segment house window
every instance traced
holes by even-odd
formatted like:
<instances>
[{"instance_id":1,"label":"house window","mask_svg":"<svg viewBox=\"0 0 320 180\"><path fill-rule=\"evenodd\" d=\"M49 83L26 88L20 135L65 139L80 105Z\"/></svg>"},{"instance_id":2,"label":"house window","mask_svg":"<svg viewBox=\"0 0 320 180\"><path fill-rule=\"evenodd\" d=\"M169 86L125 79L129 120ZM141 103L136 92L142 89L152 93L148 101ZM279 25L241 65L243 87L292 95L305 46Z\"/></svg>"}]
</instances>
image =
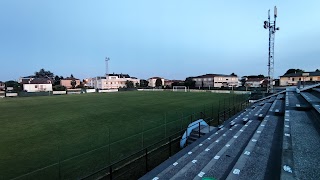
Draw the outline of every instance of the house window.
<instances>
[{"instance_id":1,"label":"house window","mask_svg":"<svg viewBox=\"0 0 320 180\"><path fill-rule=\"evenodd\" d=\"M288 77L288 80L290 80L290 77Z\"/></svg>"},{"instance_id":2,"label":"house window","mask_svg":"<svg viewBox=\"0 0 320 180\"><path fill-rule=\"evenodd\" d=\"M301 78L299 78L299 81L301 81Z\"/></svg>"},{"instance_id":3,"label":"house window","mask_svg":"<svg viewBox=\"0 0 320 180\"><path fill-rule=\"evenodd\" d=\"M226 80L228 80L227 78Z\"/></svg>"},{"instance_id":4,"label":"house window","mask_svg":"<svg viewBox=\"0 0 320 180\"><path fill-rule=\"evenodd\" d=\"M294 81L294 78L292 78L292 81Z\"/></svg>"},{"instance_id":5,"label":"house window","mask_svg":"<svg viewBox=\"0 0 320 180\"><path fill-rule=\"evenodd\" d=\"M310 77L310 81L313 81L313 79L314 78Z\"/></svg>"},{"instance_id":6,"label":"house window","mask_svg":"<svg viewBox=\"0 0 320 180\"><path fill-rule=\"evenodd\" d=\"M38 88L38 85L35 85L35 88Z\"/></svg>"}]
</instances>

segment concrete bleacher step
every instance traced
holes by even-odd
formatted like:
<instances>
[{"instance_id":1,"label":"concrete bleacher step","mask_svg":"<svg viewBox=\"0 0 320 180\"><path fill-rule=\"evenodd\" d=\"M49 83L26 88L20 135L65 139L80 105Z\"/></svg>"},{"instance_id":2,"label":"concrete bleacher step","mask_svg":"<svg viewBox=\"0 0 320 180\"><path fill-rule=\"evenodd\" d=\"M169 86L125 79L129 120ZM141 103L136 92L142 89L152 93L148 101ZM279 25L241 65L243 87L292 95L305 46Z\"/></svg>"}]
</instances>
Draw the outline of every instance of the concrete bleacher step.
<instances>
[{"instance_id":1,"label":"concrete bleacher step","mask_svg":"<svg viewBox=\"0 0 320 180\"><path fill-rule=\"evenodd\" d=\"M267 168L269 161L269 157L272 152L271 150L274 143L273 144L276 128L280 129L279 124L282 122L280 117L273 116L267 115L265 119L263 120L253 136L249 142L234 166L228 175L226 179L230 180L237 179L275 179L273 178L265 178L265 173L266 175ZM271 163L274 165L274 162Z\"/></svg>"},{"instance_id":2,"label":"concrete bleacher step","mask_svg":"<svg viewBox=\"0 0 320 180\"><path fill-rule=\"evenodd\" d=\"M320 173L318 163L318 157L320 157L320 138L318 130L318 127L315 126L313 122L314 119L319 119L319 116L315 116L312 111L308 111L286 110L284 132L283 141L282 164L281 179L288 179L292 178L299 179L319 179Z\"/></svg>"},{"instance_id":3,"label":"concrete bleacher step","mask_svg":"<svg viewBox=\"0 0 320 180\"><path fill-rule=\"evenodd\" d=\"M320 88L313 88L314 91L320 92Z\"/></svg>"},{"instance_id":4,"label":"concrete bleacher step","mask_svg":"<svg viewBox=\"0 0 320 180\"><path fill-rule=\"evenodd\" d=\"M187 156L178 160L176 166L172 166L168 168L170 169L164 171L156 176L157 177L161 179L168 179L173 178L173 179L177 178L180 179L176 176L178 176L185 173L192 173L192 172L196 173L198 168L205 166L208 161L208 159L212 159L217 152L224 146L225 146L228 141L243 127L247 126L237 125L233 128L229 129L224 133L220 135L218 139L211 139L207 141L209 143L204 145L204 143L199 144L202 148L198 151L195 152L191 151L192 152L191 156Z\"/></svg>"},{"instance_id":5,"label":"concrete bleacher step","mask_svg":"<svg viewBox=\"0 0 320 180\"><path fill-rule=\"evenodd\" d=\"M309 92L302 92L300 93L309 103L313 104L314 103L320 103L320 98L319 98L311 93Z\"/></svg>"},{"instance_id":6,"label":"concrete bleacher step","mask_svg":"<svg viewBox=\"0 0 320 180\"><path fill-rule=\"evenodd\" d=\"M213 130L216 131L217 131L218 128L211 126L200 126L200 131L199 133L199 128L197 128L193 129L189 136L187 140L187 144L189 145L197 140L206 134Z\"/></svg>"},{"instance_id":7,"label":"concrete bleacher step","mask_svg":"<svg viewBox=\"0 0 320 180\"><path fill-rule=\"evenodd\" d=\"M188 147L184 149L174 156L163 163L155 169L150 172L140 179L151 179L155 178L168 179L175 175L175 173L179 171L182 168L188 163L194 159L198 154L204 151L213 145L218 146L225 141L224 138L226 137L233 136L236 132L238 130L242 127L240 125L232 129L225 128L221 126L221 129L216 132L212 133L198 145L191 145Z\"/></svg>"},{"instance_id":8,"label":"concrete bleacher step","mask_svg":"<svg viewBox=\"0 0 320 180\"><path fill-rule=\"evenodd\" d=\"M233 138L228 141L226 145L222 148L220 150L206 165L206 166L199 170L197 174L193 174L197 172L190 173L187 177L195 177L192 179L201 179L204 177L212 177L216 179L225 179L225 178L236 161L236 159L240 156L242 151L256 130L260 123L260 121L254 120L250 120L244 127L241 131L237 132L237 133ZM182 178L184 174L183 173L179 175L177 175L178 178Z\"/></svg>"},{"instance_id":9,"label":"concrete bleacher step","mask_svg":"<svg viewBox=\"0 0 320 180\"><path fill-rule=\"evenodd\" d=\"M290 107L290 108L301 111L306 111L311 109L312 107L309 102L299 94L295 92L287 92L286 99L286 107Z\"/></svg>"},{"instance_id":10,"label":"concrete bleacher step","mask_svg":"<svg viewBox=\"0 0 320 180\"><path fill-rule=\"evenodd\" d=\"M277 101L276 99L270 108L270 110L269 111L275 115L278 116L283 116L284 114L284 108L283 104L284 106L284 101L282 100L277 99Z\"/></svg>"},{"instance_id":11,"label":"concrete bleacher step","mask_svg":"<svg viewBox=\"0 0 320 180\"><path fill-rule=\"evenodd\" d=\"M263 120L266 115L268 112L272 104L270 103L265 103L256 113L252 119Z\"/></svg>"}]
</instances>

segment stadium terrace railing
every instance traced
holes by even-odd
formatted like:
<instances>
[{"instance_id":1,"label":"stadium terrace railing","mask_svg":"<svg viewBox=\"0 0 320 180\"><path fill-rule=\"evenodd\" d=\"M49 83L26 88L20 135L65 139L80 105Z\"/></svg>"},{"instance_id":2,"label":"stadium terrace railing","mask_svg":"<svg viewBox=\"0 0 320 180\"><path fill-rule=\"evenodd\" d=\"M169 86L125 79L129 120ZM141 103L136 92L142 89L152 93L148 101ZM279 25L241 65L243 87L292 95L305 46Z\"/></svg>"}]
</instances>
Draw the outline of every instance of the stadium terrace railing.
<instances>
[{"instance_id":1,"label":"stadium terrace railing","mask_svg":"<svg viewBox=\"0 0 320 180\"><path fill-rule=\"evenodd\" d=\"M33 171L11 179L42 179L48 177L55 179L125 179L135 179L140 177L176 153L181 150L180 145L180 141L189 124L199 119L203 119L211 126L218 126L231 117L241 111L249 105L248 96L244 95L239 95L233 94L230 98L220 99L218 103L213 104L208 104L190 109L183 109L176 111L167 112L158 119L153 119L147 122L148 117L137 122L137 126L141 126L142 131L138 132L132 132L132 135L127 137L117 137L119 128L113 129L106 127L101 129L101 131L93 132L96 134L89 134L84 138L92 137L88 142L94 142L100 140L106 143L99 147L87 145L88 150L77 155L63 154L66 152L61 149L68 151L71 147L68 146L68 138L63 145L61 139L58 145L57 161L44 167L41 167ZM123 129L129 127L120 127L120 132ZM104 139L100 137L104 135Z\"/></svg>"}]
</instances>

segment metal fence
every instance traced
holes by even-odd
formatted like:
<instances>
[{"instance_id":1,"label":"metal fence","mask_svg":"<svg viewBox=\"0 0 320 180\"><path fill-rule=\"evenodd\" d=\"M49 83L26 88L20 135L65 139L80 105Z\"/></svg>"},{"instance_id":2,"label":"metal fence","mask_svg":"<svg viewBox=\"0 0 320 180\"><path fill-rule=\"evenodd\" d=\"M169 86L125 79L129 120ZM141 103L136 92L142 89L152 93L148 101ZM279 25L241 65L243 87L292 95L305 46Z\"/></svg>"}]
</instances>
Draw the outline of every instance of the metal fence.
<instances>
[{"instance_id":1,"label":"metal fence","mask_svg":"<svg viewBox=\"0 0 320 180\"><path fill-rule=\"evenodd\" d=\"M55 160L44 165L40 163L36 164L37 168L12 179L97 179L130 179L140 177L180 150L180 140L182 136L189 124L199 119L203 119L211 126L217 126L223 123L223 122L248 106L248 95L234 95L229 98L221 99L217 102L187 109L183 109L167 112L157 116L140 119L136 119L135 124L119 127L112 127L95 125L94 131L88 132L80 132L76 135L66 131L63 137L60 132L56 132L57 136L52 139L52 141L57 141L57 145L56 149L50 149L50 154L46 154L47 157L53 156ZM128 134L123 134L118 131L124 131ZM79 152L74 154L77 148Z\"/></svg>"}]
</instances>

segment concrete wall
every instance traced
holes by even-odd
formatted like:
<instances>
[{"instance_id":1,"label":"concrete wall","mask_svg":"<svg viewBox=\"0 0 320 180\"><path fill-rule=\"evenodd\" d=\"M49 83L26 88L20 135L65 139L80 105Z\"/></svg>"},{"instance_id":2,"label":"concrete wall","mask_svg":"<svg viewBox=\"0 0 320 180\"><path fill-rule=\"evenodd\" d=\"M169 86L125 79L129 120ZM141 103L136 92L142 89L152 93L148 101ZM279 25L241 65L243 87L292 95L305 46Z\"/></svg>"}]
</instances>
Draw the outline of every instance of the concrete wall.
<instances>
[{"instance_id":1,"label":"concrete wall","mask_svg":"<svg viewBox=\"0 0 320 180\"><path fill-rule=\"evenodd\" d=\"M63 95L67 93L67 91L53 91L53 95Z\"/></svg>"},{"instance_id":2,"label":"concrete wall","mask_svg":"<svg viewBox=\"0 0 320 180\"><path fill-rule=\"evenodd\" d=\"M86 89L86 93L95 93L97 91L94 89Z\"/></svg>"},{"instance_id":3,"label":"concrete wall","mask_svg":"<svg viewBox=\"0 0 320 180\"><path fill-rule=\"evenodd\" d=\"M118 89L110 89L108 90L99 90L99 93L103 93L112 92L118 92Z\"/></svg>"}]
</instances>

